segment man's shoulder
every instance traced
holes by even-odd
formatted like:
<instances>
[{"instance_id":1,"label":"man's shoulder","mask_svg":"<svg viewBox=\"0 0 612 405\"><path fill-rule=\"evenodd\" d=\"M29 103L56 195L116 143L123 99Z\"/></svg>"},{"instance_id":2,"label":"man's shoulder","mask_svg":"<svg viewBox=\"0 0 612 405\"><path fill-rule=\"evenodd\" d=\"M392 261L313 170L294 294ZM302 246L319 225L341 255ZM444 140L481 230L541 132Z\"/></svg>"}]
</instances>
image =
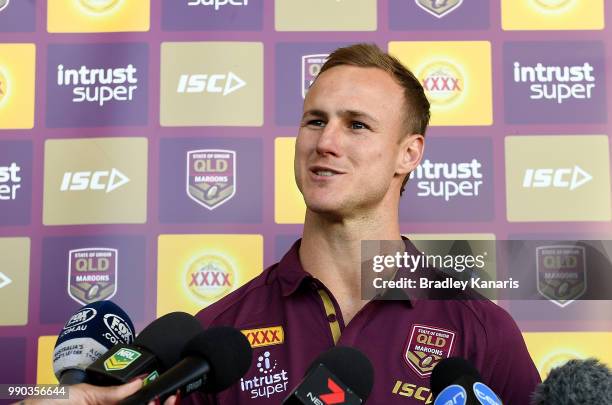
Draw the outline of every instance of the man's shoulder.
<instances>
[{"instance_id":1,"label":"man's shoulder","mask_svg":"<svg viewBox=\"0 0 612 405\"><path fill-rule=\"evenodd\" d=\"M241 324L245 315L255 317L266 309L264 308L271 304L270 300L274 300L274 297L280 296L280 289L276 275L278 262L266 269L260 274L239 288L218 301L199 311L196 316L203 325L205 327L216 325L234 325Z\"/></svg>"}]
</instances>

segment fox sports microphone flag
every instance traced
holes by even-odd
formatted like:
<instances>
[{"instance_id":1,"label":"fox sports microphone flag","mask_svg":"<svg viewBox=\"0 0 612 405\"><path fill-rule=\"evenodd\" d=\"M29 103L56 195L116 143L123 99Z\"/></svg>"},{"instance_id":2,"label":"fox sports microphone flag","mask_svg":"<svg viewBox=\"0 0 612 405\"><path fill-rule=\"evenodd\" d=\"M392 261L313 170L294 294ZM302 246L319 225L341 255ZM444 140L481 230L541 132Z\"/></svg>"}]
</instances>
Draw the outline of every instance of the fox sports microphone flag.
<instances>
[{"instance_id":1,"label":"fox sports microphone flag","mask_svg":"<svg viewBox=\"0 0 612 405\"><path fill-rule=\"evenodd\" d=\"M85 306L71 316L64 326L58 337L53 354L53 366L55 375L62 384L71 384L85 381L85 369L116 344L129 344L133 342L135 333L132 322L126 313L119 307L111 301L98 301Z\"/></svg>"}]
</instances>

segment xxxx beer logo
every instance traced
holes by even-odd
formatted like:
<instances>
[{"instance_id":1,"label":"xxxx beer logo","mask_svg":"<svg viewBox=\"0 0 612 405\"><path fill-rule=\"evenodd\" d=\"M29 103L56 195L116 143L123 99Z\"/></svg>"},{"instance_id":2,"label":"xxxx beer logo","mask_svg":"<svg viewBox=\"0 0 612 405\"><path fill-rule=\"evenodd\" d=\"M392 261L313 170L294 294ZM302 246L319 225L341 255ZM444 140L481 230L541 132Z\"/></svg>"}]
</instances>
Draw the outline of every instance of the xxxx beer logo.
<instances>
[{"instance_id":1,"label":"xxxx beer logo","mask_svg":"<svg viewBox=\"0 0 612 405\"><path fill-rule=\"evenodd\" d=\"M453 64L447 61L439 61L426 65L420 72L419 76L427 95L432 104L439 107L447 106L459 99L463 93L464 87L464 78L459 68Z\"/></svg>"},{"instance_id":2,"label":"xxxx beer logo","mask_svg":"<svg viewBox=\"0 0 612 405\"><path fill-rule=\"evenodd\" d=\"M240 330L247 338L252 348L256 348L275 345L282 344L284 341L284 331L282 326L276 326L264 328L254 329Z\"/></svg>"},{"instance_id":3,"label":"xxxx beer logo","mask_svg":"<svg viewBox=\"0 0 612 405\"><path fill-rule=\"evenodd\" d=\"M539 8L544 11L558 11L562 9L571 5L576 0L532 0L533 3Z\"/></svg>"},{"instance_id":4,"label":"xxxx beer logo","mask_svg":"<svg viewBox=\"0 0 612 405\"><path fill-rule=\"evenodd\" d=\"M98 13L103 13L111 10L124 0L79 0L79 3L87 10L91 12Z\"/></svg>"},{"instance_id":5,"label":"xxxx beer logo","mask_svg":"<svg viewBox=\"0 0 612 405\"><path fill-rule=\"evenodd\" d=\"M106 371L114 371L123 370L141 356L141 353L131 349L123 348L104 361L104 367Z\"/></svg>"},{"instance_id":6,"label":"xxxx beer logo","mask_svg":"<svg viewBox=\"0 0 612 405\"><path fill-rule=\"evenodd\" d=\"M235 195L236 189L236 152L229 150L223 150L201 149L187 152L187 179L186 190L189 198L208 209L212 210L231 199Z\"/></svg>"},{"instance_id":7,"label":"xxxx beer logo","mask_svg":"<svg viewBox=\"0 0 612 405\"><path fill-rule=\"evenodd\" d=\"M221 257L216 255L205 255L198 258L187 267L186 280L188 290L199 300L209 301L218 299L230 292L233 288L235 284L235 273L232 267L228 261Z\"/></svg>"},{"instance_id":8,"label":"xxxx beer logo","mask_svg":"<svg viewBox=\"0 0 612 405\"><path fill-rule=\"evenodd\" d=\"M410 336L407 342L404 353L404 359L411 368L421 377L425 377L430 375L434 367L443 359L449 357L452 351L455 336L455 332L439 328L422 325L413 325L411 331Z\"/></svg>"},{"instance_id":9,"label":"xxxx beer logo","mask_svg":"<svg viewBox=\"0 0 612 405\"><path fill-rule=\"evenodd\" d=\"M1 69L0 71L0 105L2 105L2 102L7 98L8 92L8 82L6 77L3 73Z\"/></svg>"},{"instance_id":10,"label":"xxxx beer logo","mask_svg":"<svg viewBox=\"0 0 612 405\"><path fill-rule=\"evenodd\" d=\"M537 287L540 294L555 304L561 307L565 307L585 293L587 285L586 268L586 257L585 248L580 246L564 245L558 245L554 246L543 246L536 248L537 272Z\"/></svg>"}]
</instances>

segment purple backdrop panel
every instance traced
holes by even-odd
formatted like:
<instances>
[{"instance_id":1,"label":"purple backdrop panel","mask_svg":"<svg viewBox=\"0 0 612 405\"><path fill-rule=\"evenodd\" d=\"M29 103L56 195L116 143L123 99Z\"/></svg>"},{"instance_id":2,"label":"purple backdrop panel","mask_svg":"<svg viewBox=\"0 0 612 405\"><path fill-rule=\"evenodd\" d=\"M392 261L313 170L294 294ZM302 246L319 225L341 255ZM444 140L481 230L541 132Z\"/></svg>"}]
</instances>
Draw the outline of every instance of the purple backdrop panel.
<instances>
[{"instance_id":1,"label":"purple backdrop panel","mask_svg":"<svg viewBox=\"0 0 612 405\"><path fill-rule=\"evenodd\" d=\"M0 0L0 32L31 32L35 31L35 16L36 0Z\"/></svg>"},{"instance_id":2,"label":"purple backdrop panel","mask_svg":"<svg viewBox=\"0 0 612 405\"><path fill-rule=\"evenodd\" d=\"M0 383L4 384L17 383L22 383L25 381L26 353L26 339L21 337L0 337L0 356L3 365L0 369ZM5 403L11 403L11 401L5 401Z\"/></svg>"},{"instance_id":3,"label":"purple backdrop panel","mask_svg":"<svg viewBox=\"0 0 612 405\"><path fill-rule=\"evenodd\" d=\"M32 184L32 145L31 141L0 141L0 226L9 225L24 225L30 223Z\"/></svg>"},{"instance_id":4,"label":"purple backdrop panel","mask_svg":"<svg viewBox=\"0 0 612 405\"><path fill-rule=\"evenodd\" d=\"M506 123L519 124L607 123L607 116L604 43L598 41L570 41L566 42L508 42L504 44L503 52L504 94Z\"/></svg>"},{"instance_id":5,"label":"purple backdrop panel","mask_svg":"<svg viewBox=\"0 0 612 405\"><path fill-rule=\"evenodd\" d=\"M47 127L53 128L64 127L79 127L143 125L147 124L148 76L148 43L110 43L108 44L52 44L48 46L46 103L47 107L46 121Z\"/></svg>"},{"instance_id":6,"label":"purple backdrop panel","mask_svg":"<svg viewBox=\"0 0 612 405\"><path fill-rule=\"evenodd\" d=\"M302 115L303 97L313 77L312 73L318 72L318 68L322 65L325 56L338 47L344 46L349 43L279 43L276 47L276 63L275 67L276 77L275 85L276 89L276 125L297 127Z\"/></svg>"},{"instance_id":7,"label":"purple backdrop panel","mask_svg":"<svg viewBox=\"0 0 612 405\"><path fill-rule=\"evenodd\" d=\"M263 13L263 0L232 0L231 2L215 0L163 0L162 7L162 29L168 31L180 31L199 30L204 31L225 30L243 31L252 30L258 30L262 29Z\"/></svg>"},{"instance_id":8,"label":"purple backdrop panel","mask_svg":"<svg viewBox=\"0 0 612 405\"><path fill-rule=\"evenodd\" d=\"M479 30L488 29L490 24L489 0L451 0L443 2L443 6L436 6L440 2L433 0L389 0L389 24L391 30L434 30L438 31L451 30Z\"/></svg>"},{"instance_id":9,"label":"purple backdrop panel","mask_svg":"<svg viewBox=\"0 0 612 405\"><path fill-rule=\"evenodd\" d=\"M275 262L278 262L298 239L301 238L301 235L296 234L292 235L277 235L275 239Z\"/></svg>"},{"instance_id":10,"label":"purple backdrop panel","mask_svg":"<svg viewBox=\"0 0 612 405\"><path fill-rule=\"evenodd\" d=\"M443 138L428 138L425 156L419 168L415 170L400 201L400 220L417 222L426 221L439 222L488 221L494 218L494 199L492 145L490 138Z\"/></svg>"},{"instance_id":11,"label":"purple backdrop panel","mask_svg":"<svg viewBox=\"0 0 612 405\"><path fill-rule=\"evenodd\" d=\"M159 205L160 209L159 218L161 222L190 223L194 222L213 223L260 223L262 219L263 190L262 143L261 139L233 138L190 138L186 139L162 139L160 150Z\"/></svg>"},{"instance_id":12,"label":"purple backdrop panel","mask_svg":"<svg viewBox=\"0 0 612 405\"><path fill-rule=\"evenodd\" d=\"M111 274L110 281L116 285L108 287L105 282L99 290L105 292L99 299L105 299L104 295L112 295L109 299L125 310L133 322L144 321L145 289L145 276L147 272L145 249L145 238L141 236L95 236L51 237L43 238L41 288L41 306L40 321L44 324L62 324L83 305L77 301L84 297L74 291L90 289L92 282L75 285L75 271L85 270L90 274L100 274L95 269L106 268L100 262L101 254L96 254L95 249L100 248L113 252L106 257L110 273L116 268L116 277ZM69 295L69 272L73 273L71 277L70 293L74 298ZM83 258L83 266L76 263L78 257ZM89 253L90 260L83 254ZM116 291L112 296L114 287Z\"/></svg>"}]
</instances>

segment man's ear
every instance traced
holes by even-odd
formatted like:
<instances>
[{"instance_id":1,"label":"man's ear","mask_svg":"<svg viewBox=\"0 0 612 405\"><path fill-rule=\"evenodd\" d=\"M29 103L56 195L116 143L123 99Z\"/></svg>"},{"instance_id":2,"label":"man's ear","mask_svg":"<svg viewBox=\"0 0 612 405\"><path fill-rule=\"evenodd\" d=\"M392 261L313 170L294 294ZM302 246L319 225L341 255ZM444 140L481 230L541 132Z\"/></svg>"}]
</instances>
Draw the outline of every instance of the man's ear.
<instances>
[{"instance_id":1,"label":"man's ear","mask_svg":"<svg viewBox=\"0 0 612 405\"><path fill-rule=\"evenodd\" d=\"M396 174L405 175L413 171L420 163L423 156L425 144L424 143L424 136L420 134L406 134L400 142L399 154L396 169Z\"/></svg>"}]
</instances>

